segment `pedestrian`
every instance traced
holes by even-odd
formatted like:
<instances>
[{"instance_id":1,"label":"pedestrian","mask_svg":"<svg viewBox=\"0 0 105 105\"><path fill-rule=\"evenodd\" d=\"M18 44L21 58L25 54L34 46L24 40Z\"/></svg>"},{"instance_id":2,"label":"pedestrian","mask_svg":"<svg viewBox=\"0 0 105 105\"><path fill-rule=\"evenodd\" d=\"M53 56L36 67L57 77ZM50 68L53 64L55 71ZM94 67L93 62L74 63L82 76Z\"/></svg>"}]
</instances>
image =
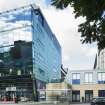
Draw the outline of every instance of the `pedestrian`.
<instances>
[{"instance_id":1,"label":"pedestrian","mask_svg":"<svg viewBox=\"0 0 105 105\"><path fill-rule=\"evenodd\" d=\"M82 101L84 104L84 97L82 97Z\"/></svg>"}]
</instances>

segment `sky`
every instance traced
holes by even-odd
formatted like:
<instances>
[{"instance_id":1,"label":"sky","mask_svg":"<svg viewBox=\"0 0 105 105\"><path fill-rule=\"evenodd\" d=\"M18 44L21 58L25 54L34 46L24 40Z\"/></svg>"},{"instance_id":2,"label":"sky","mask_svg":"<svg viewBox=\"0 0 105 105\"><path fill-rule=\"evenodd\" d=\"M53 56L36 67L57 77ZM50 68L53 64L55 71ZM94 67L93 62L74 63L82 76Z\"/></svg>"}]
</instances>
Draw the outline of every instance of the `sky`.
<instances>
[{"instance_id":1,"label":"sky","mask_svg":"<svg viewBox=\"0 0 105 105\"><path fill-rule=\"evenodd\" d=\"M0 9L1 13L2 11L10 9L15 8L32 3L36 3L41 9L47 21L53 32L56 36L62 48L62 63L63 65L71 70L76 70L93 69L94 62L96 53L97 53L97 48L95 44L90 45L89 43L88 45L86 44L82 45L80 41L80 33L78 33L78 25L85 20L82 17L78 19L75 19L74 17L73 10L74 9L69 6L66 8L62 10L57 9L49 4L50 2L50 0L9 0L8 4L7 1L8 0L0 0Z\"/></svg>"}]
</instances>

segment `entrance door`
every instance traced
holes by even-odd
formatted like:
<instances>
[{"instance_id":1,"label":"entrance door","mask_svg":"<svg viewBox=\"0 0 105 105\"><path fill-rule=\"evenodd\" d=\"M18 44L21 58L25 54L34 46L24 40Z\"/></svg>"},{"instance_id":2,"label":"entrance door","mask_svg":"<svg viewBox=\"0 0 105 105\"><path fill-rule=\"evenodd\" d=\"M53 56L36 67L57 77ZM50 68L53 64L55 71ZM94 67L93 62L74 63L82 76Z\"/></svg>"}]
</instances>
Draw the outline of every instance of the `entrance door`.
<instances>
[{"instance_id":1,"label":"entrance door","mask_svg":"<svg viewBox=\"0 0 105 105\"><path fill-rule=\"evenodd\" d=\"M98 92L98 96L101 97L105 97L105 90L99 90Z\"/></svg>"},{"instance_id":2,"label":"entrance door","mask_svg":"<svg viewBox=\"0 0 105 105\"><path fill-rule=\"evenodd\" d=\"M72 91L72 102L80 102L80 91Z\"/></svg>"},{"instance_id":3,"label":"entrance door","mask_svg":"<svg viewBox=\"0 0 105 105\"><path fill-rule=\"evenodd\" d=\"M92 100L93 96L93 90L86 90L85 93L85 102L90 102Z\"/></svg>"}]
</instances>

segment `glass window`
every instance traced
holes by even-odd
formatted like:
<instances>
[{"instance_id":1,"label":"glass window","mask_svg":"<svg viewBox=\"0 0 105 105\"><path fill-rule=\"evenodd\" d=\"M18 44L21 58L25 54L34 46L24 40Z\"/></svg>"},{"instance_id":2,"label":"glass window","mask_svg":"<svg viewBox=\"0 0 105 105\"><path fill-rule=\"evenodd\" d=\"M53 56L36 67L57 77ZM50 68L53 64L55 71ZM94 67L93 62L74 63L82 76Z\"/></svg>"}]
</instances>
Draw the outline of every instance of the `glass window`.
<instances>
[{"instance_id":1,"label":"glass window","mask_svg":"<svg viewBox=\"0 0 105 105\"><path fill-rule=\"evenodd\" d=\"M98 82L99 84L104 83L105 83L105 73L103 72L99 73L98 74Z\"/></svg>"},{"instance_id":2,"label":"glass window","mask_svg":"<svg viewBox=\"0 0 105 105\"><path fill-rule=\"evenodd\" d=\"M80 74L77 74L77 79L80 79Z\"/></svg>"},{"instance_id":3,"label":"glass window","mask_svg":"<svg viewBox=\"0 0 105 105\"><path fill-rule=\"evenodd\" d=\"M94 75L90 74L89 75L89 82L92 82L93 78L92 76Z\"/></svg>"},{"instance_id":4,"label":"glass window","mask_svg":"<svg viewBox=\"0 0 105 105\"><path fill-rule=\"evenodd\" d=\"M105 78L105 73L103 73L102 75L102 79L104 82Z\"/></svg>"},{"instance_id":5,"label":"glass window","mask_svg":"<svg viewBox=\"0 0 105 105\"><path fill-rule=\"evenodd\" d=\"M85 83L92 83L93 81L93 73L85 73Z\"/></svg>"},{"instance_id":6,"label":"glass window","mask_svg":"<svg viewBox=\"0 0 105 105\"><path fill-rule=\"evenodd\" d=\"M76 74L73 74L73 78L71 79L76 79Z\"/></svg>"},{"instance_id":7,"label":"glass window","mask_svg":"<svg viewBox=\"0 0 105 105\"><path fill-rule=\"evenodd\" d=\"M71 79L80 79L80 73L73 73L72 76L73 78Z\"/></svg>"},{"instance_id":8,"label":"glass window","mask_svg":"<svg viewBox=\"0 0 105 105\"><path fill-rule=\"evenodd\" d=\"M85 74L85 82L88 82L88 74Z\"/></svg>"},{"instance_id":9,"label":"glass window","mask_svg":"<svg viewBox=\"0 0 105 105\"><path fill-rule=\"evenodd\" d=\"M101 73L98 73L98 80L101 81Z\"/></svg>"},{"instance_id":10,"label":"glass window","mask_svg":"<svg viewBox=\"0 0 105 105\"><path fill-rule=\"evenodd\" d=\"M80 73L73 73L72 76L72 84L80 84Z\"/></svg>"}]
</instances>

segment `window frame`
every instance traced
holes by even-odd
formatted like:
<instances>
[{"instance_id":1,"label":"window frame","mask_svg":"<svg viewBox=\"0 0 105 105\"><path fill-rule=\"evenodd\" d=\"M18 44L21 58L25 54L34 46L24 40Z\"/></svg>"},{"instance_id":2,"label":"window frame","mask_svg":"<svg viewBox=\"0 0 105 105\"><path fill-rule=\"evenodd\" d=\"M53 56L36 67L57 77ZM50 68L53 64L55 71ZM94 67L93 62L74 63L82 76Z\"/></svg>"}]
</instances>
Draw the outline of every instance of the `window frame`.
<instances>
[{"instance_id":1,"label":"window frame","mask_svg":"<svg viewBox=\"0 0 105 105\"><path fill-rule=\"evenodd\" d=\"M105 84L105 72L98 72L97 75L97 80L98 84ZM100 77L99 75L100 73Z\"/></svg>"},{"instance_id":2,"label":"window frame","mask_svg":"<svg viewBox=\"0 0 105 105\"><path fill-rule=\"evenodd\" d=\"M93 83L93 72L86 72L84 75L84 81L87 85L89 83ZM86 77L87 74L87 79Z\"/></svg>"},{"instance_id":3,"label":"window frame","mask_svg":"<svg viewBox=\"0 0 105 105\"><path fill-rule=\"evenodd\" d=\"M72 84L80 84L80 73L72 73ZM75 81L78 80L78 82L77 83L73 81ZM73 77L74 77L74 78L73 79Z\"/></svg>"}]
</instances>

